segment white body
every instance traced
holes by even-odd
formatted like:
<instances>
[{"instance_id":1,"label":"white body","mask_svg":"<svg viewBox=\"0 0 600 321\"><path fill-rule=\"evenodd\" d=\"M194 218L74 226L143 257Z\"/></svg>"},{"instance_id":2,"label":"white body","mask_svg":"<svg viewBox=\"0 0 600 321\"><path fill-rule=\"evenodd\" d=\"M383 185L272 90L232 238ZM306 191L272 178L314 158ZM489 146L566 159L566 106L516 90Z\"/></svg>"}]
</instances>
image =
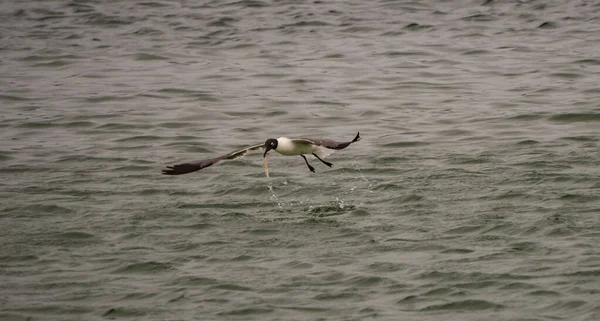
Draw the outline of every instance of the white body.
<instances>
[{"instance_id":1,"label":"white body","mask_svg":"<svg viewBox=\"0 0 600 321\"><path fill-rule=\"evenodd\" d=\"M303 140L299 141L294 141L285 137L281 137L277 139L278 144L275 150L279 153L286 156L292 156L305 154L306 155L311 155L314 153L321 157L325 157L333 153L333 150L329 149L309 143Z\"/></svg>"}]
</instances>

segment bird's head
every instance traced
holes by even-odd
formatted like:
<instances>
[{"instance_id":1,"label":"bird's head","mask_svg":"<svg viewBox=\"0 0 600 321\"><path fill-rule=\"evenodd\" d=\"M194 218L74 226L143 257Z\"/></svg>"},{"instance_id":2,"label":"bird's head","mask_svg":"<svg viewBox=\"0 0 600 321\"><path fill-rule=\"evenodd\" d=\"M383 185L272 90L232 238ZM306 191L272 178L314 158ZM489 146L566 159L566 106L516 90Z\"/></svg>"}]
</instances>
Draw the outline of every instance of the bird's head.
<instances>
[{"instance_id":1,"label":"bird's head","mask_svg":"<svg viewBox=\"0 0 600 321\"><path fill-rule=\"evenodd\" d=\"M276 139L271 138L266 140L265 145L265 151L263 155L263 160L265 173L268 178L269 176L268 166L267 163L267 159L266 157L268 152L273 149L273 150L277 148L278 144L278 143L277 139Z\"/></svg>"},{"instance_id":2,"label":"bird's head","mask_svg":"<svg viewBox=\"0 0 600 321\"><path fill-rule=\"evenodd\" d=\"M278 144L278 143L277 139L269 138L271 139L267 139L265 143L265 151L263 155L263 158L266 157L267 153L271 150L275 150L277 148Z\"/></svg>"}]
</instances>

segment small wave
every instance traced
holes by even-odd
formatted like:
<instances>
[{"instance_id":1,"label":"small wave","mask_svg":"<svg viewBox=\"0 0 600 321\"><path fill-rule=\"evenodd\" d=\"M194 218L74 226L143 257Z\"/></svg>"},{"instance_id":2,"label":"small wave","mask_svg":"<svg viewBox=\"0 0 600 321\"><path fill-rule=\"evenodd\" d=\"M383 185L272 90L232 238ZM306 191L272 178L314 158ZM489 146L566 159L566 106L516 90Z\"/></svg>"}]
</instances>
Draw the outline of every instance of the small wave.
<instances>
[{"instance_id":1,"label":"small wave","mask_svg":"<svg viewBox=\"0 0 600 321\"><path fill-rule=\"evenodd\" d=\"M252 228L244 231L242 232L254 235L275 235L280 233L280 231L276 229L272 229L256 228L257 229Z\"/></svg>"},{"instance_id":2,"label":"small wave","mask_svg":"<svg viewBox=\"0 0 600 321\"><path fill-rule=\"evenodd\" d=\"M57 214L61 215L73 213L75 211L69 208L57 205L51 204L43 205L45 204L38 204L34 205L29 205L22 208L19 212L28 213L32 213L44 215Z\"/></svg>"},{"instance_id":3,"label":"small wave","mask_svg":"<svg viewBox=\"0 0 600 321\"><path fill-rule=\"evenodd\" d=\"M311 313L318 312L324 312L330 310L327 308L322 307L306 306L280 306L277 308L292 310L304 312L313 312Z\"/></svg>"},{"instance_id":4,"label":"small wave","mask_svg":"<svg viewBox=\"0 0 600 321\"><path fill-rule=\"evenodd\" d=\"M488 309L496 310L501 309L506 307L501 304L497 304L484 300L464 300L462 301L457 301L443 304L431 305L426 307L420 310L426 311L439 310L490 310Z\"/></svg>"},{"instance_id":5,"label":"small wave","mask_svg":"<svg viewBox=\"0 0 600 321\"><path fill-rule=\"evenodd\" d=\"M284 28L288 28L292 29L294 27L314 27L331 26L331 24L324 22L316 20L312 20L314 21L300 21L296 23L283 25L282 27Z\"/></svg>"},{"instance_id":6,"label":"small wave","mask_svg":"<svg viewBox=\"0 0 600 321\"><path fill-rule=\"evenodd\" d=\"M364 297L363 296L353 291L351 292L329 293L325 293L316 295L313 299L315 300L322 301L346 300L348 300L362 299Z\"/></svg>"},{"instance_id":7,"label":"small wave","mask_svg":"<svg viewBox=\"0 0 600 321\"><path fill-rule=\"evenodd\" d=\"M537 291L532 291L526 294L529 295L533 296L556 297L561 296L561 294L555 291L543 290L535 290Z\"/></svg>"},{"instance_id":8,"label":"small wave","mask_svg":"<svg viewBox=\"0 0 600 321\"><path fill-rule=\"evenodd\" d=\"M117 27L131 24L136 21L132 17L124 18L120 16L107 15L99 12L94 12L84 16L88 23L92 25L104 26L111 27Z\"/></svg>"},{"instance_id":9,"label":"small wave","mask_svg":"<svg viewBox=\"0 0 600 321\"><path fill-rule=\"evenodd\" d=\"M135 99L135 96L120 96L107 95L103 96L96 96L83 98L86 102L95 103L107 102L118 101L123 101L128 100Z\"/></svg>"},{"instance_id":10,"label":"small wave","mask_svg":"<svg viewBox=\"0 0 600 321\"><path fill-rule=\"evenodd\" d=\"M118 269L112 273L125 274L137 274L156 273L165 271L173 269L170 263L157 262L153 261L138 263L131 264Z\"/></svg>"},{"instance_id":11,"label":"small wave","mask_svg":"<svg viewBox=\"0 0 600 321\"><path fill-rule=\"evenodd\" d=\"M461 20L470 21L487 22L497 20L497 17L485 14L476 14L461 18Z\"/></svg>"},{"instance_id":12,"label":"small wave","mask_svg":"<svg viewBox=\"0 0 600 321\"><path fill-rule=\"evenodd\" d=\"M572 73L566 72L560 72L558 73L553 73L549 74L549 76L561 78L566 79L574 79L582 77L585 75L577 73L570 72Z\"/></svg>"},{"instance_id":13,"label":"small wave","mask_svg":"<svg viewBox=\"0 0 600 321\"><path fill-rule=\"evenodd\" d=\"M554 115L549 118L550 121L563 122L581 122L596 121L600 121L600 114L596 113L563 113L565 114L560 114Z\"/></svg>"},{"instance_id":14,"label":"small wave","mask_svg":"<svg viewBox=\"0 0 600 321\"><path fill-rule=\"evenodd\" d=\"M554 22L551 21L547 21L542 23L536 28L543 29L554 29L558 27L558 25Z\"/></svg>"},{"instance_id":15,"label":"small wave","mask_svg":"<svg viewBox=\"0 0 600 321\"><path fill-rule=\"evenodd\" d=\"M444 287L442 288L436 288L429 291L423 294L423 296L445 296L454 292L455 290L451 288Z\"/></svg>"},{"instance_id":16,"label":"small wave","mask_svg":"<svg viewBox=\"0 0 600 321\"><path fill-rule=\"evenodd\" d=\"M222 18L217 18L208 23L207 22L207 26L212 27L225 27L229 26L233 23L238 21L237 19L229 17L220 17Z\"/></svg>"},{"instance_id":17,"label":"small wave","mask_svg":"<svg viewBox=\"0 0 600 321\"><path fill-rule=\"evenodd\" d=\"M477 225L473 226L463 226L449 229L449 230L444 231L444 233L449 234L463 234L472 233L480 230L484 227L483 226Z\"/></svg>"},{"instance_id":18,"label":"small wave","mask_svg":"<svg viewBox=\"0 0 600 321\"><path fill-rule=\"evenodd\" d=\"M95 127L95 129L102 130L119 130L138 129L144 129L149 128L148 125L143 124L123 123L108 123Z\"/></svg>"},{"instance_id":19,"label":"small wave","mask_svg":"<svg viewBox=\"0 0 600 321\"><path fill-rule=\"evenodd\" d=\"M407 268L406 264L387 262L376 262L369 265L368 268L374 272L378 273L382 273L393 272L403 270Z\"/></svg>"},{"instance_id":20,"label":"small wave","mask_svg":"<svg viewBox=\"0 0 600 321\"><path fill-rule=\"evenodd\" d=\"M40 55L36 54L34 55L30 55L19 59L19 60L28 62L31 61L46 61L51 60L49 61L58 60L79 59L83 59L86 57L82 56L70 54L66 55Z\"/></svg>"},{"instance_id":21,"label":"small wave","mask_svg":"<svg viewBox=\"0 0 600 321\"><path fill-rule=\"evenodd\" d=\"M271 313L275 310L271 308L251 307L248 308L237 309L220 312L219 311L218 315L242 316L246 315L265 314Z\"/></svg>"},{"instance_id":22,"label":"small wave","mask_svg":"<svg viewBox=\"0 0 600 321\"><path fill-rule=\"evenodd\" d=\"M407 50L405 51L390 51L382 53L380 54L390 57L394 57L413 56L433 56L433 54L428 52L417 50Z\"/></svg>"},{"instance_id":23,"label":"small wave","mask_svg":"<svg viewBox=\"0 0 600 321\"><path fill-rule=\"evenodd\" d=\"M0 94L0 101L28 101L32 99L30 98L20 96L8 95L4 95Z\"/></svg>"},{"instance_id":24,"label":"small wave","mask_svg":"<svg viewBox=\"0 0 600 321\"><path fill-rule=\"evenodd\" d=\"M156 168L153 166L148 166L132 165L128 165L126 166L122 166L110 169L112 170L110 171L121 172L133 172L148 171L153 170ZM139 193L142 195L153 195L158 194L164 192L161 190L144 190ZM147 148L147 146L142 146L144 147L139 147L142 148Z\"/></svg>"},{"instance_id":25,"label":"small wave","mask_svg":"<svg viewBox=\"0 0 600 321\"><path fill-rule=\"evenodd\" d=\"M313 264L295 260L290 262L289 262L284 265L285 267L293 269L309 269L313 267Z\"/></svg>"},{"instance_id":26,"label":"small wave","mask_svg":"<svg viewBox=\"0 0 600 321\"><path fill-rule=\"evenodd\" d=\"M73 232L68 232L56 234L54 237L58 238L71 239L88 239L96 237L92 234L83 232L71 231Z\"/></svg>"},{"instance_id":27,"label":"small wave","mask_svg":"<svg viewBox=\"0 0 600 321\"><path fill-rule=\"evenodd\" d=\"M19 128L38 129L54 127L55 125L55 123L51 122L39 122L35 121L37 122L26 122L22 123L17 126Z\"/></svg>"},{"instance_id":28,"label":"small wave","mask_svg":"<svg viewBox=\"0 0 600 321\"><path fill-rule=\"evenodd\" d=\"M534 145L539 144L539 142L535 140L522 140L517 143L517 145L526 145L526 146L530 145Z\"/></svg>"},{"instance_id":29,"label":"small wave","mask_svg":"<svg viewBox=\"0 0 600 321\"><path fill-rule=\"evenodd\" d=\"M518 115L508 118L511 120L524 121L528 121L537 120L543 118L543 115L537 114L521 114L523 115Z\"/></svg>"},{"instance_id":30,"label":"small wave","mask_svg":"<svg viewBox=\"0 0 600 321\"><path fill-rule=\"evenodd\" d=\"M181 88L163 88L156 91L160 93L176 94L191 95L202 94L206 94L206 92Z\"/></svg>"},{"instance_id":31,"label":"small wave","mask_svg":"<svg viewBox=\"0 0 600 321\"><path fill-rule=\"evenodd\" d=\"M138 53L133 56L135 60L142 61L162 60L167 60L168 58L166 57L154 54L142 53Z\"/></svg>"},{"instance_id":32,"label":"small wave","mask_svg":"<svg viewBox=\"0 0 600 321\"><path fill-rule=\"evenodd\" d=\"M153 36L159 36L164 34L164 32L160 30L152 28L146 27L144 27L139 29L129 34L132 34L138 36L152 35Z\"/></svg>"},{"instance_id":33,"label":"small wave","mask_svg":"<svg viewBox=\"0 0 600 321\"><path fill-rule=\"evenodd\" d=\"M470 249L456 248L451 248L453 249L448 249L441 251L441 253L448 254L467 254L475 252L475 251Z\"/></svg>"},{"instance_id":34,"label":"small wave","mask_svg":"<svg viewBox=\"0 0 600 321\"><path fill-rule=\"evenodd\" d=\"M449 129L451 130L446 130L438 131L437 134L444 136L463 136L472 135L473 133L472 131L459 129Z\"/></svg>"},{"instance_id":35,"label":"small wave","mask_svg":"<svg viewBox=\"0 0 600 321\"><path fill-rule=\"evenodd\" d=\"M364 276L360 276L354 277L346 281L350 286L355 287L366 287L377 286L381 284L386 282L389 283L394 283L396 282L383 277L366 275Z\"/></svg>"},{"instance_id":36,"label":"small wave","mask_svg":"<svg viewBox=\"0 0 600 321\"><path fill-rule=\"evenodd\" d=\"M585 277L600 277L600 269L595 269L591 270L585 270L568 273L562 274L565 276Z\"/></svg>"},{"instance_id":37,"label":"small wave","mask_svg":"<svg viewBox=\"0 0 600 321\"><path fill-rule=\"evenodd\" d=\"M404 27L404 29L412 31L424 30L433 28L433 25L414 23L410 23Z\"/></svg>"},{"instance_id":38,"label":"small wave","mask_svg":"<svg viewBox=\"0 0 600 321\"><path fill-rule=\"evenodd\" d=\"M11 255L7 256L0 256L0 262L5 263L22 262L36 260L40 259L37 256L33 255Z\"/></svg>"},{"instance_id":39,"label":"small wave","mask_svg":"<svg viewBox=\"0 0 600 321\"><path fill-rule=\"evenodd\" d=\"M367 33L379 30L379 28L372 27L366 26L354 26L350 27L340 30L340 32L347 33L351 33L355 35L358 34L363 33Z\"/></svg>"},{"instance_id":40,"label":"small wave","mask_svg":"<svg viewBox=\"0 0 600 321\"><path fill-rule=\"evenodd\" d=\"M580 59L572 62L572 63L577 64L594 65L600 65L600 59Z\"/></svg>"},{"instance_id":41,"label":"small wave","mask_svg":"<svg viewBox=\"0 0 600 321\"><path fill-rule=\"evenodd\" d=\"M393 203L395 204L399 204L417 202L424 201L426 198L424 196L415 194L407 194L409 195L404 195L400 197L393 199Z\"/></svg>"},{"instance_id":42,"label":"small wave","mask_svg":"<svg viewBox=\"0 0 600 321\"><path fill-rule=\"evenodd\" d=\"M570 201L575 201L578 203L597 201L598 199L596 195L587 195L579 194L567 193L569 194L565 194L560 197L561 200Z\"/></svg>"},{"instance_id":43,"label":"small wave","mask_svg":"<svg viewBox=\"0 0 600 321\"><path fill-rule=\"evenodd\" d=\"M162 139L163 139L163 137L150 135L137 135L139 136L135 136L118 139L114 140L116 142L122 142L141 141L158 141Z\"/></svg>"},{"instance_id":44,"label":"small wave","mask_svg":"<svg viewBox=\"0 0 600 321\"><path fill-rule=\"evenodd\" d=\"M464 55L485 55L493 53L487 50L483 50L477 49L479 50L471 50L461 53Z\"/></svg>"},{"instance_id":45,"label":"small wave","mask_svg":"<svg viewBox=\"0 0 600 321\"><path fill-rule=\"evenodd\" d=\"M592 142L599 141L600 139L596 137L590 136L569 136L565 137L561 137L560 139L575 141L584 142Z\"/></svg>"},{"instance_id":46,"label":"small wave","mask_svg":"<svg viewBox=\"0 0 600 321\"><path fill-rule=\"evenodd\" d=\"M225 4L223 5L230 6L238 6L250 8L260 8L269 6L270 5L266 3L261 1L253 0L243 0L241 1L233 2Z\"/></svg>"},{"instance_id":47,"label":"small wave","mask_svg":"<svg viewBox=\"0 0 600 321\"><path fill-rule=\"evenodd\" d=\"M205 285L213 285L219 283L218 279L203 277L189 277L185 276L187 277L181 277L171 282L171 285L198 286Z\"/></svg>"},{"instance_id":48,"label":"small wave","mask_svg":"<svg viewBox=\"0 0 600 321\"><path fill-rule=\"evenodd\" d=\"M156 91L156 92L164 94L178 95L184 97L190 97L197 98L198 101L208 101L212 102L219 101L219 99L210 93L205 91L193 90L182 88L163 88Z\"/></svg>"},{"instance_id":49,"label":"small wave","mask_svg":"<svg viewBox=\"0 0 600 321\"><path fill-rule=\"evenodd\" d=\"M527 242L519 242L508 245L511 247L507 250L510 252L525 252L529 253L534 252L541 250L541 245L535 242L529 242L525 241Z\"/></svg>"},{"instance_id":50,"label":"small wave","mask_svg":"<svg viewBox=\"0 0 600 321\"><path fill-rule=\"evenodd\" d=\"M216 285L210 288L212 290L219 290L238 291L245 291L243 292L249 291L253 291L253 289L248 287L232 284L218 284L220 285Z\"/></svg>"},{"instance_id":51,"label":"small wave","mask_svg":"<svg viewBox=\"0 0 600 321\"><path fill-rule=\"evenodd\" d=\"M170 5L170 4L154 1L150 1L146 2L137 2L136 5L144 7L162 8L171 6Z\"/></svg>"},{"instance_id":52,"label":"small wave","mask_svg":"<svg viewBox=\"0 0 600 321\"><path fill-rule=\"evenodd\" d=\"M111 308L105 312L102 316L105 317L109 317L110 319L123 318L135 317L144 316L146 315L146 313L137 309L133 308L127 308L119 307L117 308Z\"/></svg>"},{"instance_id":53,"label":"small wave","mask_svg":"<svg viewBox=\"0 0 600 321\"><path fill-rule=\"evenodd\" d=\"M425 146L430 144L430 143L418 141L402 141L404 142L399 142L384 144L383 147L390 148L399 148L416 147Z\"/></svg>"},{"instance_id":54,"label":"small wave","mask_svg":"<svg viewBox=\"0 0 600 321\"><path fill-rule=\"evenodd\" d=\"M254 74L250 76L253 78L268 78L279 79L284 78L289 76L288 74L278 73L257 73L259 74Z\"/></svg>"},{"instance_id":55,"label":"small wave","mask_svg":"<svg viewBox=\"0 0 600 321\"><path fill-rule=\"evenodd\" d=\"M72 61L60 60L52 60L54 61L34 64L31 66L36 67L60 67L72 64L73 63Z\"/></svg>"},{"instance_id":56,"label":"small wave","mask_svg":"<svg viewBox=\"0 0 600 321\"><path fill-rule=\"evenodd\" d=\"M500 289L503 290L521 290L532 289L537 288L537 286L529 283L521 282L512 282L508 284L501 287Z\"/></svg>"}]
</instances>

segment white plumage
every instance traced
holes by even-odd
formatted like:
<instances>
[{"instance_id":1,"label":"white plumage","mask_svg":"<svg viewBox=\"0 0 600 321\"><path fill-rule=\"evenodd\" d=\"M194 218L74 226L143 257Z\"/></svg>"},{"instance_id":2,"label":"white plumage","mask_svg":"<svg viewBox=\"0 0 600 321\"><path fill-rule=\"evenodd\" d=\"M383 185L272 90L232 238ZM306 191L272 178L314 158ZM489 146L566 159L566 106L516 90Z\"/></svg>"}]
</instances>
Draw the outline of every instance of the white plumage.
<instances>
[{"instance_id":1,"label":"white plumage","mask_svg":"<svg viewBox=\"0 0 600 321\"><path fill-rule=\"evenodd\" d=\"M290 139L286 137L277 138L277 148L274 149L279 153L286 156L295 156L299 155L306 154L310 155L314 153L315 154L322 158L326 157L332 154L335 151L332 149L328 149L322 146L316 145L312 143L305 140L296 140Z\"/></svg>"}]
</instances>

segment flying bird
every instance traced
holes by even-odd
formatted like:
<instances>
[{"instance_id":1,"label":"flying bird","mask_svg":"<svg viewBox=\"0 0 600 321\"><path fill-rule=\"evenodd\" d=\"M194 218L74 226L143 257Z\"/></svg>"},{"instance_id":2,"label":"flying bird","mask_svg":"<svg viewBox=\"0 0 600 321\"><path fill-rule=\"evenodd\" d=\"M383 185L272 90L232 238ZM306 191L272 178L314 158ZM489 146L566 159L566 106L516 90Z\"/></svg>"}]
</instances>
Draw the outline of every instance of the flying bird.
<instances>
[{"instance_id":1,"label":"flying bird","mask_svg":"<svg viewBox=\"0 0 600 321\"><path fill-rule=\"evenodd\" d=\"M210 166L224 160L231 160L242 156L253 150L265 149L263 156L263 163L266 176L269 177L267 161L267 154L270 150L274 150L284 156L301 156L312 173L316 170L309 164L305 155L311 154L330 168L333 164L322 159L337 150L343 149L356 142L361 139L359 132L352 141L340 142L325 138L294 138L280 137L276 139L272 138L267 139L264 144L259 144L240 149L218 157L206 160L183 163L172 166L167 166L167 169L162 170L162 174L169 175L180 175L194 172Z\"/></svg>"}]
</instances>

